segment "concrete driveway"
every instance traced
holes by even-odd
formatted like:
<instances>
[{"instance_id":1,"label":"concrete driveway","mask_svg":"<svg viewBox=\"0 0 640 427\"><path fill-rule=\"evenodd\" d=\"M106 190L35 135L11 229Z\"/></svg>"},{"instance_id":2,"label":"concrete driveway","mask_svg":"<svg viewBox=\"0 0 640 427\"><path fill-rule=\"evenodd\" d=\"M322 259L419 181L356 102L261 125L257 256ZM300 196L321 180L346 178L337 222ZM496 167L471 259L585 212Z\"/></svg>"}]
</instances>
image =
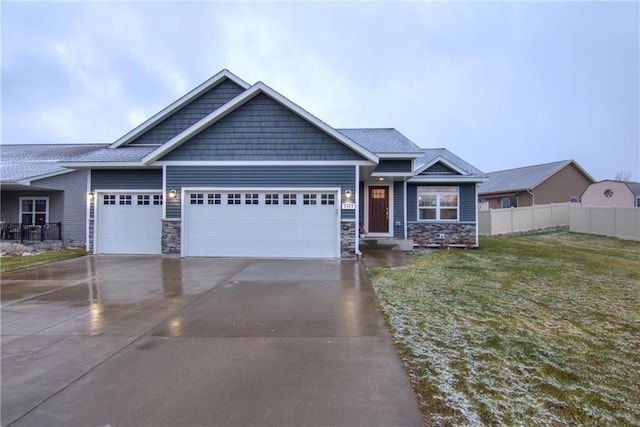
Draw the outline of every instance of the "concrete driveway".
<instances>
[{"instance_id":1,"label":"concrete driveway","mask_svg":"<svg viewBox=\"0 0 640 427\"><path fill-rule=\"evenodd\" d=\"M269 425L421 426L423 422L406 376L397 357L362 264L356 261L305 260L201 259L102 256L81 258L2 275L2 371L1 425L30 426L149 426L224 425L228 426Z\"/></svg>"}]
</instances>

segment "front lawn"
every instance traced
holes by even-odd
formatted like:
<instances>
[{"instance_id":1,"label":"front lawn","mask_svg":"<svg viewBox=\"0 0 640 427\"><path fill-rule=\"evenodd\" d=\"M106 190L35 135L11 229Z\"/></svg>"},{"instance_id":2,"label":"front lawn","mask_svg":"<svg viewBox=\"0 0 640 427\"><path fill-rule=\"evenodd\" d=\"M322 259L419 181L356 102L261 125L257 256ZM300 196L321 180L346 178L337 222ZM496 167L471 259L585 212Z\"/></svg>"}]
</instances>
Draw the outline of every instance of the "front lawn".
<instances>
[{"instance_id":1,"label":"front lawn","mask_svg":"<svg viewBox=\"0 0 640 427\"><path fill-rule=\"evenodd\" d=\"M6 256L0 257L0 272L4 272L33 266L82 256L86 255L86 251L83 249L58 249L44 252L39 254L24 256Z\"/></svg>"},{"instance_id":2,"label":"front lawn","mask_svg":"<svg viewBox=\"0 0 640 427\"><path fill-rule=\"evenodd\" d=\"M403 267L371 270L370 275L398 349L418 395L427 425L640 425L640 243L565 232L481 240L481 250L443 250L427 255L416 255L413 263Z\"/></svg>"}]
</instances>

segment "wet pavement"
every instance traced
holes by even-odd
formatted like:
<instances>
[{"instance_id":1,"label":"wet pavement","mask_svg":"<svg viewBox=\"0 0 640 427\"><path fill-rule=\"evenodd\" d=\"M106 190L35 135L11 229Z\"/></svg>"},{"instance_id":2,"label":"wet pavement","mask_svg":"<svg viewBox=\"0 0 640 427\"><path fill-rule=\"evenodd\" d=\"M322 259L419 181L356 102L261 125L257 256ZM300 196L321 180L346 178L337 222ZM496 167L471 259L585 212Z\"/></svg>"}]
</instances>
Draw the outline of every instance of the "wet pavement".
<instances>
[{"instance_id":1,"label":"wet pavement","mask_svg":"<svg viewBox=\"0 0 640 427\"><path fill-rule=\"evenodd\" d=\"M99 256L79 258L2 275L1 338L2 367L1 424L15 426L194 425L265 426L347 425L352 426L423 425L411 388L396 355L362 263L358 261L316 260L267 260Z\"/></svg>"},{"instance_id":2,"label":"wet pavement","mask_svg":"<svg viewBox=\"0 0 640 427\"><path fill-rule=\"evenodd\" d=\"M390 248L378 248L374 249L362 249L362 260L367 268L378 267L388 267L401 266L407 264L411 261L411 257L405 252L398 250L393 250Z\"/></svg>"}]
</instances>

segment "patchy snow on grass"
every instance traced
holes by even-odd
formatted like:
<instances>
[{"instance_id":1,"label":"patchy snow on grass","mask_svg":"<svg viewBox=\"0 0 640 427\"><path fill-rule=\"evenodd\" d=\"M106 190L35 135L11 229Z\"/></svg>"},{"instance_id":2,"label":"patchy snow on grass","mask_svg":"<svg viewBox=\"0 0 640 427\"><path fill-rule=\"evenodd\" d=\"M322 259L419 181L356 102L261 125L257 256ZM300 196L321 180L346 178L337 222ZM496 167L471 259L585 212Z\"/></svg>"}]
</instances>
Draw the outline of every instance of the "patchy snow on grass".
<instances>
[{"instance_id":1,"label":"patchy snow on grass","mask_svg":"<svg viewBox=\"0 0 640 427\"><path fill-rule=\"evenodd\" d=\"M414 263L401 268L373 270L370 276L400 353L419 395L427 425L640 425L640 245L623 242L618 245L600 237L573 239L571 235L561 233L556 235L531 236L493 241L480 251L443 251L433 254L416 256Z\"/></svg>"}]
</instances>

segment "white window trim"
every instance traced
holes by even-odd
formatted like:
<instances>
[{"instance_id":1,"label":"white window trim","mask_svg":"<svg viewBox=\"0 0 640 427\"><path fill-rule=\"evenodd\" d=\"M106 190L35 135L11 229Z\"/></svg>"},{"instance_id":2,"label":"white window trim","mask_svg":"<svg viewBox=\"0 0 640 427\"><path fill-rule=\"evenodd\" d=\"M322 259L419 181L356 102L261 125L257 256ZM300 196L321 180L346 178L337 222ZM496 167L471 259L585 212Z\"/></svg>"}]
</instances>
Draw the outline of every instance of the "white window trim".
<instances>
[{"instance_id":1,"label":"white window trim","mask_svg":"<svg viewBox=\"0 0 640 427\"><path fill-rule=\"evenodd\" d=\"M49 196L26 196L24 197L19 197L19 211L18 222L22 224L22 219L23 213L22 206L23 200L29 200L33 201L34 212L32 212L32 216L35 215L35 200L46 200L45 219L45 224L51 222L49 213L50 205ZM32 218L33 221L32 224L35 224L35 218Z\"/></svg>"},{"instance_id":2,"label":"white window trim","mask_svg":"<svg viewBox=\"0 0 640 427\"><path fill-rule=\"evenodd\" d=\"M419 186L416 190L416 217L418 222L429 222L433 223L438 222L442 222L453 223L460 222L460 186L437 186L441 188L447 187L450 188L456 188L457 192L457 196L458 204L456 208L457 212L455 220L440 219L440 209L452 209L452 207L444 207L444 208L440 206L440 200L439 196L437 200L436 213L436 219L420 219L420 199L419 199L421 191L425 191L428 194L449 195L453 193L441 193L433 191L428 191L428 189L436 187L424 186ZM426 190L420 190L425 188Z\"/></svg>"}]
</instances>

